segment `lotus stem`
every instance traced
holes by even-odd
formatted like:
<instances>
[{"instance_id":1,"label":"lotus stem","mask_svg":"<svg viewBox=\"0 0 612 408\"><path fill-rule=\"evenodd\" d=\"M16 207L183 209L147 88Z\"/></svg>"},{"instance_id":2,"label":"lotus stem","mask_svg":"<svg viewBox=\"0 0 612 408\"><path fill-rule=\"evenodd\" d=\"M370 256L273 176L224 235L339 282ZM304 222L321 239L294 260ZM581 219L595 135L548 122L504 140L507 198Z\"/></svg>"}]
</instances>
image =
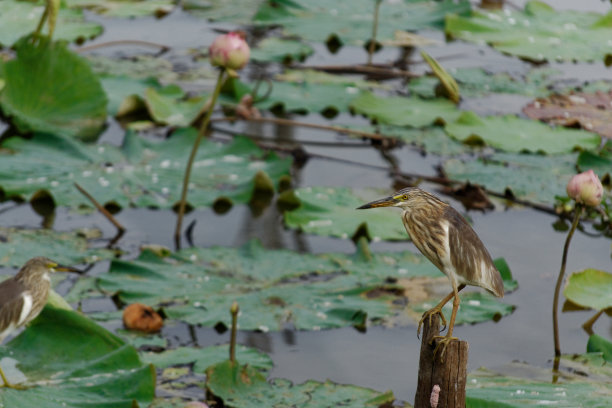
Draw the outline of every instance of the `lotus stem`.
<instances>
[{"instance_id":1,"label":"lotus stem","mask_svg":"<svg viewBox=\"0 0 612 408\"><path fill-rule=\"evenodd\" d=\"M558 303L560 290L564 277L569 246L573 235L579 222L583 207L581 203L576 203L575 212L573 222L566 238L563 251L561 269L556 284L553 302L553 323L554 339L555 357L559 357L561 355L559 338L558 321Z\"/></svg>"},{"instance_id":2,"label":"lotus stem","mask_svg":"<svg viewBox=\"0 0 612 408\"><path fill-rule=\"evenodd\" d=\"M234 301L230 309L231 314L232 318L230 338L230 361L233 365L236 361L236 346L237 324L237 320L239 309L238 302Z\"/></svg>"},{"instance_id":3,"label":"lotus stem","mask_svg":"<svg viewBox=\"0 0 612 408\"><path fill-rule=\"evenodd\" d=\"M200 126L198 134L191 151L187 164L183 181L183 185L181 197L179 204L177 222L174 236L177 249L180 249L180 239L182 227L182 223L185 211L189 183L193 164L197 151L209 125L211 116L213 111L225 77L226 70L221 68L214 91L209 101L210 101L208 109Z\"/></svg>"},{"instance_id":4,"label":"lotus stem","mask_svg":"<svg viewBox=\"0 0 612 408\"><path fill-rule=\"evenodd\" d=\"M376 48L376 41L378 26L379 15L379 11L382 0L376 0L375 8L374 13L373 19L372 36L368 48L368 54L367 65L371 65L374 52Z\"/></svg>"}]
</instances>

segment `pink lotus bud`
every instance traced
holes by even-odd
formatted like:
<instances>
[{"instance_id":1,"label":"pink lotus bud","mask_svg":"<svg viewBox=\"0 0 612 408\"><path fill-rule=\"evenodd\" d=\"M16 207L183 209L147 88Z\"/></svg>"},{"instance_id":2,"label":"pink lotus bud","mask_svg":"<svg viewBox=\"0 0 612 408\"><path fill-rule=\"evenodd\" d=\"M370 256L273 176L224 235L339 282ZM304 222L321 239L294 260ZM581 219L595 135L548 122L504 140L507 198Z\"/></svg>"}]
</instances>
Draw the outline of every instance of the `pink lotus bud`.
<instances>
[{"instance_id":1,"label":"pink lotus bud","mask_svg":"<svg viewBox=\"0 0 612 408\"><path fill-rule=\"evenodd\" d=\"M602 202L603 187L597 175L591 170L578 174L572 177L568 184L566 189L568 196L577 202L593 207L597 206Z\"/></svg>"},{"instance_id":2,"label":"pink lotus bud","mask_svg":"<svg viewBox=\"0 0 612 408\"><path fill-rule=\"evenodd\" d=\"M249 60L250 54L250 49L244 38L244 34L239 32L230 32L230 33L223 35L217 37L209 47L209 55L210 61L213 66L218 66L234 70L240 70L246 65Z\"/></svg>"}]
</instances>

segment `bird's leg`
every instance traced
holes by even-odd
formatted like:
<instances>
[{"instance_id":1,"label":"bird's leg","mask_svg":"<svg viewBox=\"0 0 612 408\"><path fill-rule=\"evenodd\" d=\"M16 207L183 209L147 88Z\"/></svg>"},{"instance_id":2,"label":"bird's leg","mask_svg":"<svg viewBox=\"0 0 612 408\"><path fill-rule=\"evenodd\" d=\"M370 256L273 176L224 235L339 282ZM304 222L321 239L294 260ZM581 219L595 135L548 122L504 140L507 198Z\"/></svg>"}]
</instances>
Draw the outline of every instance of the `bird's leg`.
<instances>
[{"instance_id":1,"label":"bird's leg","mask_svg":"<svg viewBox=\"0 0 612 408\"><path fill-rule=\"evenodd\" d=\"M13 384L9 383L1 367L0 368L0 376L2 379L4 384L0 386L0 388L5 387L13 389L23 389L27 388L27 387L15 384Z\"/></svg>"},{"instance_id":2,"label":"bird's leg","mask_svg":"<svg viewBox=\"0 0 612 408\"><path fill-rule=\"evenodd\" d=\"M417 330L417 336L421 335L420 334L421 327L424 321L428 318L431 324L431 317L437 313L440 317L444 327L446 327L446 320L442 312L442 309L450 299L454 297L456 293L462 290L466 285L462 283L457 290L454 284L453 289L445 298L440 301L440 303L431 309L426 311L419 322Z\"/></svg>"},{"instance_id":3,"label":"bird's leg","mask_svg":"<svg viewBox=\"0 0 612 408\"><path fill-rule=\"evenodd\" d=\"M458 308L460 303L459 292L461 290L466 286L461 284L458 289L453 281L453 305L450 322L446 336L434 336L433 339L440 339L434 351L434 359L440 349L440 361L444 361L444 355L447 347L450 342L454 340L458 340L457 338L452 336L455 321Z\"/></svg>"}]
</instances>

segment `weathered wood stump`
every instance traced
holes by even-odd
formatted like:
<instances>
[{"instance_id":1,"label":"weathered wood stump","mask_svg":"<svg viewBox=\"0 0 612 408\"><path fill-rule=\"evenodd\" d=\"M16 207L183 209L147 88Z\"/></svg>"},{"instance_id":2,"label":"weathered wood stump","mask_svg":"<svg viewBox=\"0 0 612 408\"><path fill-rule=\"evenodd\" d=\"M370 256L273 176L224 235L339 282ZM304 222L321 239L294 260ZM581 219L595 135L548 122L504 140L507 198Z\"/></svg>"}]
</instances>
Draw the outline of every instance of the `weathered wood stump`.
<instances>
[{"instance_id":1,"label":"weathered wood stump","mask_svg":"<svg viewBox=\"0 0 612 408\"><path fill-rule=\"evenodd\" d=\"M440 334L440 323L438 314L431 317L431 325L428 318L423 323L423 332L419 363L418 384L414 407L419 408L465 408L465 394L468 354L468 343L464 341L454 341L448 344L444 356L444 361L440 361L439 356L434 357L433 353L438 341L432 341L433 337ZM437 405L432 404L432 392L437 395ZM440 389L433 390L436 384Z\"/></svg>"}]
</instances>

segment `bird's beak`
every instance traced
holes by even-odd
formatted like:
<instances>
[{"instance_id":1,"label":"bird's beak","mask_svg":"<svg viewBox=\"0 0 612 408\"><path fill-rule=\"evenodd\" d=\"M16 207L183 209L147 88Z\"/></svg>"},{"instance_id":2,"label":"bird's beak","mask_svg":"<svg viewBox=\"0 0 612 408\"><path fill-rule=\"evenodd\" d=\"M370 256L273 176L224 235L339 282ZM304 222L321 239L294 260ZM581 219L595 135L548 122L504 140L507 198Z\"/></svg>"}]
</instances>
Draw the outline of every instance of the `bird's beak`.
<instances>
[{"instance_id":1,"label":"bird's beak","mask_svg":"<svg viewBox=\"0 0 612 408\"><path fill-rule=\"evenodd\" d=\"M68 266L54 263L51 267L53 269L57 272L73 272L81 274L85 272L85 271L75 268L71 266Z\"/></svg>"},{"instance_id":2,"label":"bird's beak","mask_svg":"<svg viewBox=\"0 0 612 408\"><path fill-rule=\"evenodd\" d=\"M392 196L390 196L385 198L373 201L363 205L357 208L358 209L367 209L381 207L387 207L394 206L399 202Z\"/></svg>"}]
</instances>

